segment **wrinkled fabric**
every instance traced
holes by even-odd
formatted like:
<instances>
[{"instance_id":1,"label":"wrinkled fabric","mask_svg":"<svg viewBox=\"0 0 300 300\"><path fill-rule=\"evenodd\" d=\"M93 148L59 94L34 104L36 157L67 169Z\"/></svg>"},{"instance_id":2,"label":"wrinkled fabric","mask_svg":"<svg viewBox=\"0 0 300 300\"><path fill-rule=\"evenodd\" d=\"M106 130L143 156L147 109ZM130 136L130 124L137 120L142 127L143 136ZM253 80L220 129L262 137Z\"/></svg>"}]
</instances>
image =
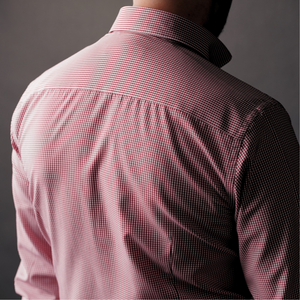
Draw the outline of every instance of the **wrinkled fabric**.
<instances>
[{"instance_id":1,"label":"wrinkled fabric","mask_svg":"<svg viewBox=\"0 0 300 300\"><path fill-rule=\"evenodd\" d=\"M288 114L281 103L223 71L221 67L230 61L231 55L225 46L207 30L192 21L165 11L142 7L123 6L110 31L98 41L48 70L31 83L22 96L13 114L11 124L12 162L13 171L12 188L16 213L18 248L21 260L15 279L15 291L25 299L299 299L299 185L299 146Z\"/></svg>"}]
</instances>

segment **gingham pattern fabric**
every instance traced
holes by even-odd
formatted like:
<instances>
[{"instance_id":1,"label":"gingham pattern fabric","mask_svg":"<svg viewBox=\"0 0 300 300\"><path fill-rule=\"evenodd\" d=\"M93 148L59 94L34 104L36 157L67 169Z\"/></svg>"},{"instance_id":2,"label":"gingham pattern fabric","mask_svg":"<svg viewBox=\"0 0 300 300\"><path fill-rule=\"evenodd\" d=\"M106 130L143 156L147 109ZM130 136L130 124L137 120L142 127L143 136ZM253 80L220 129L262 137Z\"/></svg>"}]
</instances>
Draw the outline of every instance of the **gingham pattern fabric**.
<instances>
[{"instance_id":1,"label":"gingham pattern fabric","mask_svg":"<svg viewBox=\"0 0 300 300\"><path fill-rule=\"evenodd\" d=\"M110 31L98 41L48 70L30 84L20 100L12 116L11 131L13 177L12 186L17 219L18 250L21 260L15 279L15 290L26 299L299 299L299 172L299 146L288 114L280 103L220 69L231 57L225 46L207 30L187 19L164 11L141 7L123 6Z\"/></svg>"}]
</instances>

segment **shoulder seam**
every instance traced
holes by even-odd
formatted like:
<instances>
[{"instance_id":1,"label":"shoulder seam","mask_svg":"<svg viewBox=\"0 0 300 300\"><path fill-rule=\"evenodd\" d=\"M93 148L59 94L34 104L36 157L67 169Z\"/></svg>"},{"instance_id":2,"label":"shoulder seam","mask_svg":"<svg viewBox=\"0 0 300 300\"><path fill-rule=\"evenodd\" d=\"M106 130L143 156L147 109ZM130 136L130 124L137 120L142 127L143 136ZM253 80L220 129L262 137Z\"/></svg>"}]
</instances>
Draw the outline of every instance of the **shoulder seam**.
<instances>
[{"instance_id":1,"label":"shoulder seam","mask_svg":"<svg viewBox=\"0 0 300 300\"><path fill-rule=\"evenodd\" d=\"M235 147L232 147L233 150L238 147L239 148L236 155L235 160L234 172L233 181L233 190L234 188L235 190L237 177L236 178L237 172L237 165L241 150L248 131L249 131L258 117L265 117L270 127L271 128L272 128L269 123L267 117L265 113L267 110L272 108L276 106L283 108L284 108L281 103L276 100L272 98L271 99L271 100L256 108L252 112L250 120L246 120L245 124L241 127L241 132L244 131L240 140L235 143ZM237 210L235 213L236 217L237 216L242 203L238 203ZM276 136L275 132L274 135Z\"/></svg>"}]
</instances>

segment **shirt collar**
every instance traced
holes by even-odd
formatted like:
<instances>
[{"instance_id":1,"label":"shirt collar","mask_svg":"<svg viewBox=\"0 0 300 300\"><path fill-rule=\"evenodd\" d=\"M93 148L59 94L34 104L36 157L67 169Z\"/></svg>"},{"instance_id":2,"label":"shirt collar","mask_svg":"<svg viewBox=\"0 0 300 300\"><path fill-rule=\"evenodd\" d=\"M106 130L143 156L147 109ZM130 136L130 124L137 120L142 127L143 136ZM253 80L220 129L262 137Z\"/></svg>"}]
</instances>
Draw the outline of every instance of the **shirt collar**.
<instances>
[{"instance_id":1,"label":"shirt collar","mask_svg":"<svg viewBox=\"0 0 300 300\"><path fill-rule=\"evenodd\" d=\"M109 32L120 30L132 31L150 34L177 41L191 47L198 52L206 59L220 68L229 62L232 57L229 51L223 43L215 36L205 28L190 20L175 14L161 10L146 7L132 6L125 6L121 8L117 17Z\"/></svg>"}]
</instances>

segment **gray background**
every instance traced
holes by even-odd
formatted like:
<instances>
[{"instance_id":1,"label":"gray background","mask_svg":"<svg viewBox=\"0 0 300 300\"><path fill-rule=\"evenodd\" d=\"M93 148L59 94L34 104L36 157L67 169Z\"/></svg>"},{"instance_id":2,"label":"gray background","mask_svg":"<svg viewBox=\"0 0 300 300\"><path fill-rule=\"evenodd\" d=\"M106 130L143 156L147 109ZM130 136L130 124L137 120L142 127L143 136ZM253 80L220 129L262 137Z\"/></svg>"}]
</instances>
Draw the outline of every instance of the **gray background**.
<instances>
[{"instance_id":1,"label":"gray background","mask_svg":"<svg viewBox=\"0 0 300 300\"><path fill-rule=\"evenodd\" d=\"M127 5L132 5L132 0L0 0L0 108L1 168L0 179L1 197L0 220L0 299L21 298L14 293L13 281L19 262L16 240L15 213L11 189L11 165L10 122L12 113L27 85L44 71L85 47L95 42L107 33L111 27L121 7ZM299 0L234 0L226 28L220 38L233 54L233 60L223 69L264 92L281 102L290 115L295 132L299 142L299 74L298 70L299 36L298 28L299 14Z\"/></svg>"}]
</instances>

